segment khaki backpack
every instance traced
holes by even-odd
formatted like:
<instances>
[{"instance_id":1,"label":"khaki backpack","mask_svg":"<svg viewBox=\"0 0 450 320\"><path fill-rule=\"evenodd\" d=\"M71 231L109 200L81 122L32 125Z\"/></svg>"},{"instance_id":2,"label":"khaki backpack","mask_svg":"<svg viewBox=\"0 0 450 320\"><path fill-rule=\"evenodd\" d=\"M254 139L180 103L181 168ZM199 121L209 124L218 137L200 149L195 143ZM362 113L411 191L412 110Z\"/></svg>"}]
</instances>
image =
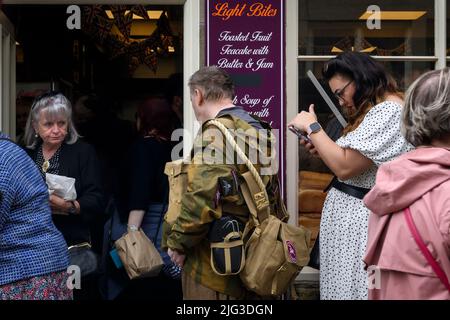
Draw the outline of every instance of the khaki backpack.
<instances>
[{"instance_id":1,"label":"khaki backpack","mask_svg":"<svg viewBox=\"0 0 450 320\"><path fill-rule=\"evenodd\" d=\"M248 171L241 174L245 181L239 185L250 213L250 218L246 224L242 235L243 241L237 241L221 244L212 244L212 247L223 247L228 254L233 246L244 246L245 256L242 260L243 266L239 275L245 287L263 297L278 296L286 292L300 271L309 262L309 255L308 244L310 240L310 231L301 226L299 227L285 223L277 215L283 216L287 212L281 197L277 206L281 212L272 212L266 187L258 172L245 154L236 143L226 127L218 120L211 120L207 123L214 125L222 132L229 143L240 157L245 161ZM169 207L165 217L165 222L163 226L163 234L162 247L166 248L166 235L168 230L178 217L181 210L181 199L187 188L187 174L190 165L179 160L166 164L165 173L168 177L170 186ZM226 121L227 125L232 129L232 121ZM225 265L230 266L229 256ZM230 272L221 275L234 274ZM215 268L211 259L212 268Z\"/></svg>"},{"instance_id":2,"label":"khaki backpack","mask_svg":"<svg viewBox=\"0 0 450 320\"><path fill-rule=\"evenodd\" d=\"M264 297L281 295L286 292L301 270L309 262L309 253L308 244L310 240L311 232L304 227L287 224L278 218L276 212L270 212L270 205L266 187L257 171L244 152L240 149L227 129L220 121L212 120L208 123L215 125L224 135L228 142L244 161L249 170L241 175L245 181L240 187L251 216L246 225L243 234L243 239L245 246L245 264L239 275L246 288ZM280 210L286 211L283 201L279 200Z\"/></svg>"}]
</instances>

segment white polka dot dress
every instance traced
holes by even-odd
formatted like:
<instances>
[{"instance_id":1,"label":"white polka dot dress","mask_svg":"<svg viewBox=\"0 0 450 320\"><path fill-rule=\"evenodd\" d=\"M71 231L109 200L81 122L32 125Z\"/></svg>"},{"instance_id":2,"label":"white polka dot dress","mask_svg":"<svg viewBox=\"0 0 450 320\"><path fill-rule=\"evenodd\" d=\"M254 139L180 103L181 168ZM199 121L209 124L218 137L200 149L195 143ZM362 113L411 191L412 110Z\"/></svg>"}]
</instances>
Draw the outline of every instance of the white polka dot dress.
<instances>
[{"instance_id":1,"label":"white polka dot dress","mask_svg":"<svg viewBox=\"0 0 450 320\"><path fill-rule=\"evenodd\" d=\"M368 299L367 275L362 259L365 253L367 239L369 210L364 206L363 201L333 188L328 193L323 209L320 227L320 295L322 300L337 299ZM377 169L382 163L389 161L413 148L400 134L401 106L395 102L385 101L373 107L368 113L357 129L340 138L336 143L342 147L357 150L376 164L364 173L342 182L359 187L370 188L374 186Z\"/></svg>"}]
</instances>

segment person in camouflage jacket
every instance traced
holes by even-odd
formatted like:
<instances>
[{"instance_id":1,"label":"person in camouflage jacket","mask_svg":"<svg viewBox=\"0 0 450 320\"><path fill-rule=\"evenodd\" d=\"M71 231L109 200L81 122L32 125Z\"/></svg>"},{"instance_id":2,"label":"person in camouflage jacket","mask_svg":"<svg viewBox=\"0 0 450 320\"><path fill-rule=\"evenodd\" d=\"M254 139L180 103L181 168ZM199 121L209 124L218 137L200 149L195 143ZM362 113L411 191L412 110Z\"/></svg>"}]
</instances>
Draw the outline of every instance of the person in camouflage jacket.
<instances>
[{"instance_id":1,"label":"person in camouflage jacket","mask_svg":"<svg viewBox=\"0 0 450 320\"><path fill-rule=\"evenodd\" d=\"M214 119L219 121L234 132L245 132L246 137L241 139L244 143L246 155L250 158L250 153L256 149L260 156L253 164L259 170L266 185L272 207L277 205L279 199L274 198L278 193L277 169L274 160L273 143L269 137L270 129L268 125L252 117L241 108L233 105L234 86L230 77L226 72L213 66L203 68L192 75L189 82L191 101L197 120L202 123L202 127L194 142L190 163L178 163L178 167L170 165L166 167L166 172L169 176L170 190L169 208L164 221L162 247L168 249L169 256L178 265L183 267L183 299L243 299L254 297L243 285L238 275L219 275L213 271L210 261L211 250L208 235L212 223L224 215L231 215L244 225L248 221L250 213L239 189L241 181L240 174L248 170L246 165L238 161L234 151L228 152L225 140L215 126L210 124L209 120ZM224 181L230 188L224 191L220 186L219 181ZM170 177L172 173L172 177L184 175L184 183ZM268 169L269 174L263 174L262 168ZM279 208L273 208L273 212L279 212Z\"/></svg>"}]
</instances>

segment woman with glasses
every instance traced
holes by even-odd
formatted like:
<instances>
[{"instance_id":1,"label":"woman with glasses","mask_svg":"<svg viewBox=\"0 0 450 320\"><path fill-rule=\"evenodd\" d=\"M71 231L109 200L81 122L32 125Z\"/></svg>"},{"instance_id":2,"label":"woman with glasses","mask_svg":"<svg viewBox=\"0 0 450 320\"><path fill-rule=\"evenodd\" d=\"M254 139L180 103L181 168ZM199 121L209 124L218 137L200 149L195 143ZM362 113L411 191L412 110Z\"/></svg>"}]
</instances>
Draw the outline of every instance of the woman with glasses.
<instances>
[{"instance_id":1,"label":"woman with glasses","mask_svg":"<svg viewBox=\"0 0 450 320\"><path fill-rule=\"evenodd\" d=\"M72 107L69 101L63 94L55 92L49 92L36 98L31 108L26 126L24 139L28 153L37 165L44 180L46 173L75 178L76 200L68 201L52 193L49 197L50 206L52 210L54 224L60 230L69 246L91 243L91 234L90 225L104 213L104 201L101 186L98 161L94 149L89 145L80 141L79 136L72 121ZM93 281L92 277L83 278L82 289L73 291L75 299L83 299L90 295L89 291L94 289L89 287Z\"/></svg>"},{"instance_id":2,"label":"woman with glasses","mask_svg":"<svg viewBox=\"0 0 450 320\"><path fill-rule=\"evenodd\" d=\"M403 100L392 77L385 71L383 66L368 55L362 53L346 52L332 59L324 66L323 75L337 99L348 121L348 125L343 129L343 136L335 142L328 137L317 121L312 104L307 112L303 111L289 123L309 135L312 143L305 146L313 153L317 153L336 176L331 185L323 208L320 229L320 291L321 299L368 299L368 279L362 259L366 248L369 212L362 200L365 194L374 186L376 173L379 166L410 150L412 146L400 134L400 118Z\"/></svg>"}]
</instances>

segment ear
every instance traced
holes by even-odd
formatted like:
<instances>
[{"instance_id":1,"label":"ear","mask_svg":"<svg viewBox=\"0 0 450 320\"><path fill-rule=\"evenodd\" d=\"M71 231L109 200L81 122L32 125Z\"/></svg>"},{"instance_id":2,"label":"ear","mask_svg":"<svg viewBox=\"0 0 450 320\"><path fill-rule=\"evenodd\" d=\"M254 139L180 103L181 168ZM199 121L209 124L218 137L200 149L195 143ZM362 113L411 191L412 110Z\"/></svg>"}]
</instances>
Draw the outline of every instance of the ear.
<instances>
[{"instance_id":1,"label":"ear","mask_svg":"<svg viewBox=\"0 0 450 320\"><path fill-rule=\"evenodd\" d=\"M197 88L198 89L195 89L197 100L198 98L198 105L201 106L204 102L204 96L202 90Z\"/></svg>"}]
</instances>

